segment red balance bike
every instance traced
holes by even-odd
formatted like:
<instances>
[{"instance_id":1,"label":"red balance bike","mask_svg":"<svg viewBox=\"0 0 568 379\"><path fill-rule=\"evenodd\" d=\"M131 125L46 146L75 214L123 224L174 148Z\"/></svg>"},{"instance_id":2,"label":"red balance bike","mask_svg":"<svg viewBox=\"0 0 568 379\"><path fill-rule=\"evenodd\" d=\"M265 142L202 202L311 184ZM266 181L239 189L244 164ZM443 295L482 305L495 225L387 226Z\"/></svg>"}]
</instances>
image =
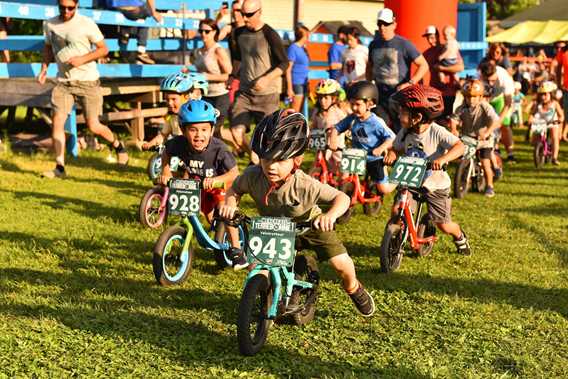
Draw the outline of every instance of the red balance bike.
<instances>
[{"instance_id":1,"label":"red balance bike","mask_svg":"<svg viewBox=\"0 0 568 379\"><path fill-rule=\"evenodd\" d=\"M367 154L364 150L351 148L343 150L341 165L341 173L348 175L341 180L339 189L351 197L351 201L350 208L336 221L339 223L346 223L352 216L355 204L363 204L363 210L366 215L376 215L379 211L382 205L383 199L382 193L378 190L377 186L366 172ZM359 176L365 176L362 181Z\"/></svg>"},{"instance_id":2,"label":"red balance bike","mask_svg":"<svg viewBox=\"0 0 568 379\"><path fill-rule=\"evenodd\" d=\"M316 156L313 167L309 170L309 175L313 177L322 183L337 187L339 183L340 173L336 171L331 171L328 166L325 156L325 152L328 147L327 140L326 131L322 129L311 129L308 147L311 150L315 151Z\"/></svg>"},{"instance_id":3,"label":"red balance bike","mask_svg":"<svg viewBox=\"0 0 568 379\"><path fill-rule=\"evenodd\" d=\"M436 240L436 228L427 213L422 215L422 208L426 201L426 189L422 187L426 172L431 167L430 162L425 159L413 157L400 157L395 164L390 176L390 180L398 184L398 190L395 202L398 206L398 212L389 221L386 225L380 251L381 272L389 273L398 269L401 263L405 244L409 237L411 249L422 256L430 254Z\"/></svg>"}]
</instances>

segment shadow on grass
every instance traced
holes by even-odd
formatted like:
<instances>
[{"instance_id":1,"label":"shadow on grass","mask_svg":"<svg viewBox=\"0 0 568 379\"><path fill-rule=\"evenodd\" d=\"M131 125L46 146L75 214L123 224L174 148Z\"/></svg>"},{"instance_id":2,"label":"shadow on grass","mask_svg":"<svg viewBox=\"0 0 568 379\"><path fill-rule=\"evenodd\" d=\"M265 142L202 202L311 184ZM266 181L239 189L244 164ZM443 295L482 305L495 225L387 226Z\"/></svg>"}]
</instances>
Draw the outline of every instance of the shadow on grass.
<instances>
[{"instance_id":1,"label":"shadow on grass","mask_svg":"<svg viewBox=\"0 0 568 379\"><path fill-rule=\"evenodd\" d=\"M8 161L9 160L0 159L0 170L3 170L16 173L20 173L38 175L41 173L30 170L23 169L21 168L17 165L12 162Z\"/></svg>"},{"instance_id":2,"label":"shadow on grass","mask_svg":"<svg viewBox=\"0 0 568 379\"><path fill-rule=\"evenodd\" d=\"M408 293L419 292L429 292L451 296L458 296L465 299L470 299L482 303L499 303L508 304L514 307L528 309L536 309L556 312L568 318L568 290L556 288L549 289L513 283L501 282L485 279L470 280L466 279L432 277L426 274L414 274L397 272L386 275L382 274L378 279L376 271L370 271L360 270L360 275L366 286L380 290L389 291L403 291ZM375 280L370 280L374 276Z\"/></svg>"},{"instance_id":3,"label":"shadow on grass","mask_svg":"<svg viewBox=\"0 0 568 379\"><path fill-rule=\"evenodd\" d=\"M304 377L338 376L375 377L379 375L392 377L423 378L420 374L409 368L394 368L376 369L337 362L327 362L314 357L309 357L270 345L270 338L264 349L255 357L246 358L239 355L235 336L218 333L204 321L187 321L165 316L157 315L153 311L143 312L133 309L137 304L153 308L178 308L209 309L221 315L222 323L231 324L236 318L236 307L238 300L235 296L215 294L198 289L184 289L166 290L148 287L145 283L130 280L101 278L75 272L70 274L21 269L0 269L0 290L7 292L12 290L14 283L23 282L33 286L42 285L59 286L63 290L52 298L53 305L5 304L0 308L0 313L16 317L50 317L70 328L114 338L118 335L127 340L142 340L164 350L170 359L175 359L189 366L219 366L229 370L248 370L259 368L271 373L285 376ZM96 300L84 295L93 292L98 296ZM108 300L109 296L119 296L121 300Z\"/></svg>"},{"instance_id":4,"label":"shadow on grass","mask_svg":"<svg viewBox=\"0 0 568 379\"><path fill-rule=\"evenodd\" d=\"M77 159L70 162L69 166L79 168L90 168L98 170L102 170L107 173L111 173L119 175L124 173L145 174L145 169L138 167L128 166L121 166L116 163L107 162L103 159L99 157L87 156L82 156Z\"/></svg>"}]
</instances>

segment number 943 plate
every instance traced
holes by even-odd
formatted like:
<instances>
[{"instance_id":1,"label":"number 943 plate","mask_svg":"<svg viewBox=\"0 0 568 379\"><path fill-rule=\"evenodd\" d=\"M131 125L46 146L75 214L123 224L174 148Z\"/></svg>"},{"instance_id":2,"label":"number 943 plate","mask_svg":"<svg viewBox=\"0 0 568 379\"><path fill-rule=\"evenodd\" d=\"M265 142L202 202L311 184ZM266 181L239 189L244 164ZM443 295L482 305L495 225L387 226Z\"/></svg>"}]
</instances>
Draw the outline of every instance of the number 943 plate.
<instances>
[{"instance_id":1,"label":"number 943 plate","mask_svg":"<svg viewBox=\"0 0 568 379\"><path fill-rule=\"evenodd\" d=\"M168 210L169 214L176 215L199 215L200 209L200 181L192 179L174 179L169 183Z\"/></svg>"},{"instance_id":2,"label":"number 943 plate","mask_svg":"<svg viewBox=\"0 0 568 379\"><path fill-rule=\"evenodd\" d=\"M295 254L295 223L288 218L276 217L256 217L252 219L251 226L249 233L248 254L248 261L251 263L259 263L275 267L288 267L293 265Z\"/></svg>"}]
</instances>

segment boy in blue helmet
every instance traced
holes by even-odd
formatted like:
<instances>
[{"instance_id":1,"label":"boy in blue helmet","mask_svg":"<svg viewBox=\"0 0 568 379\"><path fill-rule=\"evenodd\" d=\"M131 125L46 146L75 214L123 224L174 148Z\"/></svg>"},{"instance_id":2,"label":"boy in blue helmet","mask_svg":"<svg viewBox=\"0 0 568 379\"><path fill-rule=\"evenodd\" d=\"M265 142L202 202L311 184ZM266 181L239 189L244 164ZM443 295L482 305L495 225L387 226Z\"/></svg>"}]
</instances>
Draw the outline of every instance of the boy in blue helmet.
<instances>
[{"instance_id":1,"label":"boy in blue helmet","mask_svg":"<svg viewBox=\"0 0 568 379\"><path fill-rule=\"evenodd\" d=\"M162 144L171 136L177 136L182 135L177 116L182 105L189 100L198 100L207 95L208 91L208 83L203 74L197 73L178 72L168 76L161 82L160 89L164 96L168 109L168 113L165 117L165 121L160 132L151 140L142 144L142 149L147 150L151 148Z\"/></svg>"},{"instance_id":2,"label":"boy in blue helmet","mask_svg":"<svg viewBox=\"0 0 568 379\"><path fill-rule=\"evenodd\" d=\"M179 123L181 127L182 135L174 137L167 141L162 156L163 167L160 181L163 185L167 184L172 175L169 164L170 158L174 156L179 158L189 170L188 175L200 178L204 187L201 196L201 210L207 218L208 222L212 221L214 209L219 205L224 203L225 191L221 189L213 189L213 183L225 182L225 188L229 188L239 173L236 161L223 142L212 136L217 117L217 110L210 104L203 100L190 100L181 106L179 113Z\"/></svg>"}]
</instances>

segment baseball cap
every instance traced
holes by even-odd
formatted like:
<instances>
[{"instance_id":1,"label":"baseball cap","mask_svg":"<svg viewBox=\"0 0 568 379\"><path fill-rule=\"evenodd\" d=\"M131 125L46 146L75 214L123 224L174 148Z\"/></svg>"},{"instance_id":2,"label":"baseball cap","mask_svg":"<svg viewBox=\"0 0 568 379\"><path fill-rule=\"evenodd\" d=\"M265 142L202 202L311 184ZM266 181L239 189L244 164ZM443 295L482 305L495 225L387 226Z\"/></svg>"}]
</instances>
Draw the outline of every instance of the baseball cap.
<instances>
[{"instance_id":1,"label":"baseball cap","mask_svg":"<svg viewBox=\"0 0 568 379\"><path fill-rule=\"evenodd\" d=\"M422 36L424 37L432 34L436 34L437 32L437 30L435 26L433 25L429 25L425 30L424 34Z\"/></svg>"},{"instance_id":2,"label":"baseball cap","mask_svg":"<svg viewBox=\"0 0 568 379\"><path fill-rule=\"evenodd\" d=\"M384 8L380 10L379 11L377 17L377 22L381 21L390 24L394 22L395 21L395 17L392 10L388 8Z\"/></svg>"}]
</instances>

